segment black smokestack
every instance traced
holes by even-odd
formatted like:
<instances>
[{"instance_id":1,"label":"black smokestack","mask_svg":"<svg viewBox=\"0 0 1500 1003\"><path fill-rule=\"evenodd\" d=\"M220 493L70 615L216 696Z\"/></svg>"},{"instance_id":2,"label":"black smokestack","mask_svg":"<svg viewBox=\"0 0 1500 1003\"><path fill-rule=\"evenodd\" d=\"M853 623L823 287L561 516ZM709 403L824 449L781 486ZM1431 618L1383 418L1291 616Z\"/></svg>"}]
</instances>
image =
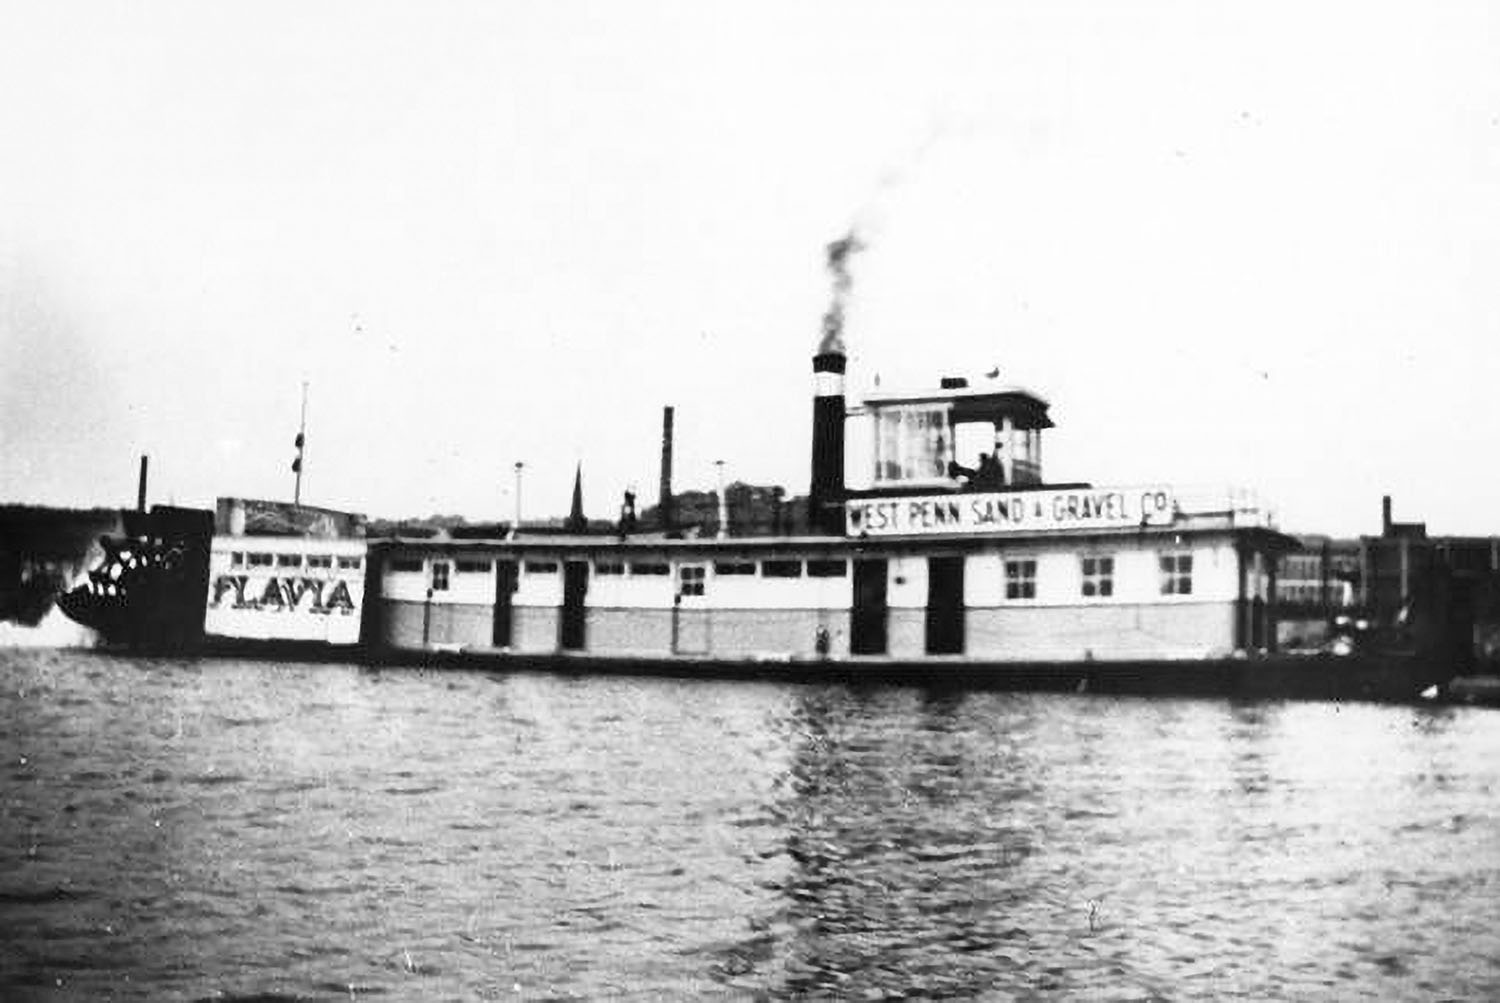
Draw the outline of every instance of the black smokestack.
<instances>
[{"instance_id":1,"label":"black smokestack","mask_svg":"<svg viewBox=\"0 0 1500 1003\"><path fill-rule=\"evenodd\" d=\"M809 502L809 518L815 530L832 535L842 535L844 531L844 426L846 414L844 391L846 361L843 333L846 304L852 288L849 259L865 247L853 230L827 246L827 266L832 276L832 296L823 320L822 336L813 363L815 386Z\"/></svg>"},{"instance_id":2,"label":"black smokestack","mask_svg":"<svg viewBox=\"0 0 1500 1003\"><path fill-rule=\"evenodd\" d=\"M137 511L143 514L146 510L149 456L143 453L140 458L138 481Z\"/></svg>"},{"instance_id":3,"label":"black smokestack","mask_svg":"<svg viewBox=\"0 0 1500 1003\"><path fill-rule=\"evenodd\" d=\"M660 489L658 515L661 531L670 534L674 529L675 516L672 492L673 432L674 408L666 405L663 410L663 421L660 472Z\"/></svg>"}]
</instances>

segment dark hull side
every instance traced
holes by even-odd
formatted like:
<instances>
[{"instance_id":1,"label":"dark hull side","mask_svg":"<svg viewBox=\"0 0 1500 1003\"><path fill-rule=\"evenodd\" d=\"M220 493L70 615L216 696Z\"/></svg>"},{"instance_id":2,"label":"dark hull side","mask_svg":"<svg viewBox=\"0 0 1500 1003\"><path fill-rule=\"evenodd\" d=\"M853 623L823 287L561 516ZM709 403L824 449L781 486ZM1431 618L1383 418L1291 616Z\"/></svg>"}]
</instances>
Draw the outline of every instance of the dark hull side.
<instances>
[{"instance_id":1,"label":"dark hull side","mask_svg":"<svg viewBox=\"0 0 1500 1003\"><path fill-rule=\"evenodd\" d=\"M209 637L194 645L153 652L133 646L132 653L352 664L374 667L457 668L578 675L610 674L683 678L764 680L851 684L894 684L938 688L1010 691L1041 691L1112 695L1219 697L1259 700L1306 700L1414 702L1429 688L1446 684L1456 674L1450 667L1406 653L1335 656L1275 656L1200 660L1056 662L985 662L959 657L904 661L881 658L771 660L602 656L579 653L515 654L493 649L410 651L329 645L320 642L244 640Z\"/></svg>"}]
</instances>

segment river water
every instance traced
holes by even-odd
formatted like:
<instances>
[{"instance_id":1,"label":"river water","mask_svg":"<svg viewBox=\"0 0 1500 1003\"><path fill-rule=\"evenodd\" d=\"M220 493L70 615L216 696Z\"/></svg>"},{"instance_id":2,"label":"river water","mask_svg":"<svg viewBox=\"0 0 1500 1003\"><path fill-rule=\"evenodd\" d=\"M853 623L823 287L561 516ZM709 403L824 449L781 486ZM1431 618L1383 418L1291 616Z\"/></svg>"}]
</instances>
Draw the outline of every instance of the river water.
<instances>
[{"instance_id":1,"label":"river water","mask_svg":"<svg viewBox=\"0 0 1500 1003\"><path fill-rule=\"evenodd\" d=\"M1497 999L1500 982L1500 712L1458 708L1172 700L528 674L195 660L132 660L79 651L0 650L0 999L519 999Z\"/></svg>"}]
</instances>

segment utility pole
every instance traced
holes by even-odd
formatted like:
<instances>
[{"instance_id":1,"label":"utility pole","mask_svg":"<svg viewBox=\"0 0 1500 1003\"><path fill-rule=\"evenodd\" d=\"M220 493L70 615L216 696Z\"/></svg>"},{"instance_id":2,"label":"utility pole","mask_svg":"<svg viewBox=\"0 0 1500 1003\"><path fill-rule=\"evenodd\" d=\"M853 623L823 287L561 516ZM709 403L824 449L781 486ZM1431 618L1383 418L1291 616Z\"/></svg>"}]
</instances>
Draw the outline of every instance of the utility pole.
<instances>
[{"instance_id":1,"label":"utility pole","mask_svg":"<svg viewBox=\"0 0 1500 1003\"><path fill-rule=\"evenodd\" d=\"M522 486L524 462L516 461L514 465L515 484L514 491L514 518L510 534L511 538L515 538L519 533L522 516Z\"/></svg>"}]
</instances>

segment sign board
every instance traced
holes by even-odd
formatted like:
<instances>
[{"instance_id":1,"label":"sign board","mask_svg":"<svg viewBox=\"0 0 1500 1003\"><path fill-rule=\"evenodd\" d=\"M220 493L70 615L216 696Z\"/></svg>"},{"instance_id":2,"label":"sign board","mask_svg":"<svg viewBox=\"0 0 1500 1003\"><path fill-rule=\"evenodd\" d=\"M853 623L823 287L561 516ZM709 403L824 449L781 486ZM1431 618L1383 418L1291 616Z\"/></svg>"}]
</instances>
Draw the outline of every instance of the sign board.
<instances>
[{"instance_id":1,"label":"sign board","mask_svg":"<svg viewBox=\"0 0 1500 1003\"><path fill-rule=\"evenodd\" d=\"M993 533L1084 530L1172 524L1176 501L1169 487L1150 486L1131 488L1099 488L856 499L845 502L846 531L849 536L887 536L950 533Z\"/></svg>"},{"instance_id":2,"label":"sign board","mask_svg":"<svg viewBox=\"0 0 1500 1003\"><path fill-rule=\"evenodd\" d=\"M364 541L320 541L301 538L215 537L212 548L205 623L205 631L213 636L270 640L314 640L337 644L358 643L364 587L366 549Z\"/></svg>"}]
</instances>

